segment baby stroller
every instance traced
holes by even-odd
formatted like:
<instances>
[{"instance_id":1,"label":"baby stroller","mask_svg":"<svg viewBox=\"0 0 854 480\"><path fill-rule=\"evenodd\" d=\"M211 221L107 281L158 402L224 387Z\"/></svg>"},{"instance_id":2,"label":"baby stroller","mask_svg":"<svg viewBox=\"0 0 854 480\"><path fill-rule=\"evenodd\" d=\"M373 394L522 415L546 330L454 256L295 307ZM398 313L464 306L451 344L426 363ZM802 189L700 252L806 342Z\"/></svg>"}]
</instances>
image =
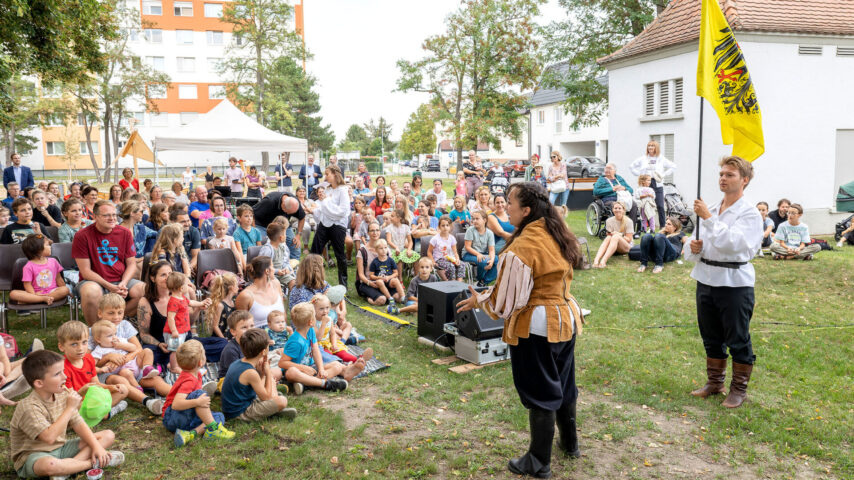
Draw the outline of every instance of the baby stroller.
<instances>
[{"instance_id":1,"label":"baby stroller","mask_svg":"<svg viewBox=\"0 0 854 480\"><path fill-rule=\"evenodd\" d=\"M486 178L486 182L489 186L489 191L492 196L499 194L505 195L510 183L510 174L504 171L498 172L494 170L490 170Z\"/></svg>"},{"instance_id":2,"label":"baby stroller","mask_svg":"<svg viewBox=\"0 0 854 480\"><path fill-rule=\"evenodd\" d=\"M665 196L665 205L666 217L675 216L682 222L682 230L686 235L690 235L694 229L694 212L686 206L681 195L676 187L674 183L665 183L663 189Z\"/></svg>"}]
</instances>

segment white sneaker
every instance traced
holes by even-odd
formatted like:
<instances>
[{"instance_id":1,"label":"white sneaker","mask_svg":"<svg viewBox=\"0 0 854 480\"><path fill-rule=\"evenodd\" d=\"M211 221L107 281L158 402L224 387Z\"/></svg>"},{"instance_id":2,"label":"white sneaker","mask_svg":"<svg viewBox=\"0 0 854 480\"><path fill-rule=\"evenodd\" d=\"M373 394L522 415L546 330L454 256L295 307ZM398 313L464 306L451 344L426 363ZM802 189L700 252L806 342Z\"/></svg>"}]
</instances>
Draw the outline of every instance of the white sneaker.
<instances>
[{"instance_id":1,"label":"white sneaker","mask_svg":"<svg viewBox=\"0 0 854 480\"><path fill-rule=\"evenodd\" d=\"M581 311L582 315L586 317L586 316L590 315L591 312L592 311L587 309L581 308Z\"/></svg>"},{"instance_id":2,"label":"white sneaker","mask_svg":"<svg viewBox=\"0 0 854 480\"><path fill-rule=\"evenodd\" d=\"M110 450L108 453L110 454L110 458L107 464L102 467L100 466L98 461L94 462L93 468L102 468L113 467L117 466L121 464L125 461L125 456L121 451L115 450Z\"/></svg>"},{"instance_id":3,"label":"white sneaker","mask_svg":"<svg viewBox=\"0 0 854 480\"><path fill-rule=\"evenodd\" d=\"M210 381L210 382L205 383L202 387L202 389L206 392L209 397L213 398L214 395L217 389L217 382Z\"/></svg>"},{"instance_id":4,"label":"white sneaker","mask_svg":"<svg viewBox=\"0 0 854 480\"><path fill-rule=\"evenodd\" d=\"M31 348L31 352L33 352L44 349L44 345L42 341L40 339L36 338L33 341Z\"/></svg>"},{"instance_id":5,"label":"white sneaker","mask_svg":"<svg viewBox=\"0 0 854 480\"><path fill-rule=\"evenodd\" d=\"M23 394L30 390L30 386L23 375L14 380L3 386L2 390L0 392L5 397L10 400Z\"/></svg>"},{"instance_id":6,"label":"white sneaker","mask_svg":"<svg viewBox=\"0 0 854 480\"><path fill-rule=\"evenodd\" d=\"M147 407L151 413L158 416L162 415L162 409L164 401L159 398L155 398L148 403Z\"/></svg>"},{"instance_id":7,"label":"white sneaker","mask_svg":"<svg viewBox=\"0 0 854 480\"><path fill-rule=\"evenodd\" d=\"M293 389L292 389L294 394L297 395L301 395L304 391L304 385L300 383L294 382L293 384L292 382Z\"/></svg>"},{"instance_id":8,"label":"white sneaker","mask_svg":"<svg viewBox=\"0 0 854 480\"><path fill-rule=\"evenodd\" d=\"M843 247L844 243L843 241L839 241L836 246L836 247L840 248Z\"/></svg>"},{"instance_id":9,"label":"white sneaker","mask_svg":"<svg viewBox=\"0 0 854 480\"><path fill-rule=\"evenodd\" d=\"M120 402L111 408L110 413L110 417L108 418L111 418L120 413L126 410L128 406L127 402L125 400L121 400Z\"/></svg>"}]
</instances>

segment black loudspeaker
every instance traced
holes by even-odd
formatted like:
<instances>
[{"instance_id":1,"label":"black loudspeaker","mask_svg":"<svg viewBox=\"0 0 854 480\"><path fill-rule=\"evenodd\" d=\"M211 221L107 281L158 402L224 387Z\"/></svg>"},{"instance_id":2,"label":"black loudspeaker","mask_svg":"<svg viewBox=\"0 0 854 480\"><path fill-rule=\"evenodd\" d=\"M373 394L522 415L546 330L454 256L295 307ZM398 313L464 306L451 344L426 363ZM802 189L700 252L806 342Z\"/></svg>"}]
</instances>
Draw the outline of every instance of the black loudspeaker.
<instances>
[{"instance_id":1,"label":"black loudspeaker","mask_svg":"<svg viewBox=\"0 0 854 480\"><path fill-rule=\"evenodd\" d=\"M262 199L255 197L235 197L234 202L235 208L245 204L251 207L255 207L253 206L258 203Z\"/></svg>"},{"instance_id":2,"label":"black loudspeaker","mask_svg":"<svg viewBox=\"0 0 854 480\"><path fill-rule=\"evenodd\" d=\"M461 336L476 341L502 337L504 322L501 320L494 320L485 312L480 309L475 309L455 314L455 322ZM470 297L470 292L466 289L455 298L454 303L458 303Z\"/></svg>"},{"instance_id":3,"label":"black loudspeaker","mask_svg":"<svg viewBox=\"0 0 854 480\"><path fill-rule=\"evenodd\" d=\"M438 340L438 344L445 346L453 345L453 336L445 335L444 330L445 323L453 323L455 316L455 299L462 292L467 290L468 284L455 281L444 281L419 284L418 289L418 315L417 332L418 336L433 340Z\"/></svg>"}]
</instances>

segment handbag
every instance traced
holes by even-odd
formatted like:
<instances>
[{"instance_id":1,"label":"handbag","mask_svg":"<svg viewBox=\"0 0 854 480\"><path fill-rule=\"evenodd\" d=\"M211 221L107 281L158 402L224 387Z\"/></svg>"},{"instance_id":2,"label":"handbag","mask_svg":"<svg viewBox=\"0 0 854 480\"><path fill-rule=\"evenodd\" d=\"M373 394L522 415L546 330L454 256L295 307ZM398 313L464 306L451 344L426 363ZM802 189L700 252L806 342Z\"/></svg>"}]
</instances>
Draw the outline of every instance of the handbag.
<instances>
[{"instance_id":1,"label":"handbag","mask_svg":"<svg viewBox=\"0 0 854 480\"><path fill-rule=\"evenodd\" d=\"M634 203L632 194L626 190L622 190L618 191L615 190L616 196L618 201L624 204L627 211L631 209ZM611 184L612 188L620 185L618 181L615 183L608 180L609 184Z\"/></svg>"},{"instance_id":2,"label":"handbag","mask_svg":"<svg viewBox=\"0 0 854 480\"><path fill-rule=\"evenodd\" d=\"M563 193L567 188L567 184L565 180L559 180L552 182L549 186L548 190L552 193Z\"/></svg>"}]
</instances>

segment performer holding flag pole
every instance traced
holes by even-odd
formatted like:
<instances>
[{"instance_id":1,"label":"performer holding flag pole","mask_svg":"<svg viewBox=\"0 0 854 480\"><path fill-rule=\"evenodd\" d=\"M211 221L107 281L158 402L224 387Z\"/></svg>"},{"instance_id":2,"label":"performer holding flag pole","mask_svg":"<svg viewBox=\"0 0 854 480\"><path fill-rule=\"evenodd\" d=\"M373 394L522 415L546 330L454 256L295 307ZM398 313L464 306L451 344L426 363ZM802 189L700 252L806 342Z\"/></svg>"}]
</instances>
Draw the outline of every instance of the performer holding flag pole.
<instances>
[{"instance_id":1,"label":"performer holding flag pole","mask_svg":"<svg viewBox=\"0 0 854 480\"><path fill-rule=\"evenodd\" d=\"M685 259L697 262L690 276L697 281L696 298L698 323L707 359L707 383L690 394L704 398L724 392L728 354L732 359L732 377L729 392L722 405L729 408L740 407L744 401L755 358L749 332L749 325L755 302L754 292L755 272L750 261L761 246L762 224L758 210L744 198L744 190L754 176L752 162L765 151L759 106L743 55L716 0L702 0L702 9L697 78L697 94L710 102L720 118L723 144L733 144L733 155L721 159L718 185L725 198L710 207L699 197L693 204L698 218L696 238L683 247ZM701 173L698 169L698 197Z\"/></svg>"}]
</instances>

